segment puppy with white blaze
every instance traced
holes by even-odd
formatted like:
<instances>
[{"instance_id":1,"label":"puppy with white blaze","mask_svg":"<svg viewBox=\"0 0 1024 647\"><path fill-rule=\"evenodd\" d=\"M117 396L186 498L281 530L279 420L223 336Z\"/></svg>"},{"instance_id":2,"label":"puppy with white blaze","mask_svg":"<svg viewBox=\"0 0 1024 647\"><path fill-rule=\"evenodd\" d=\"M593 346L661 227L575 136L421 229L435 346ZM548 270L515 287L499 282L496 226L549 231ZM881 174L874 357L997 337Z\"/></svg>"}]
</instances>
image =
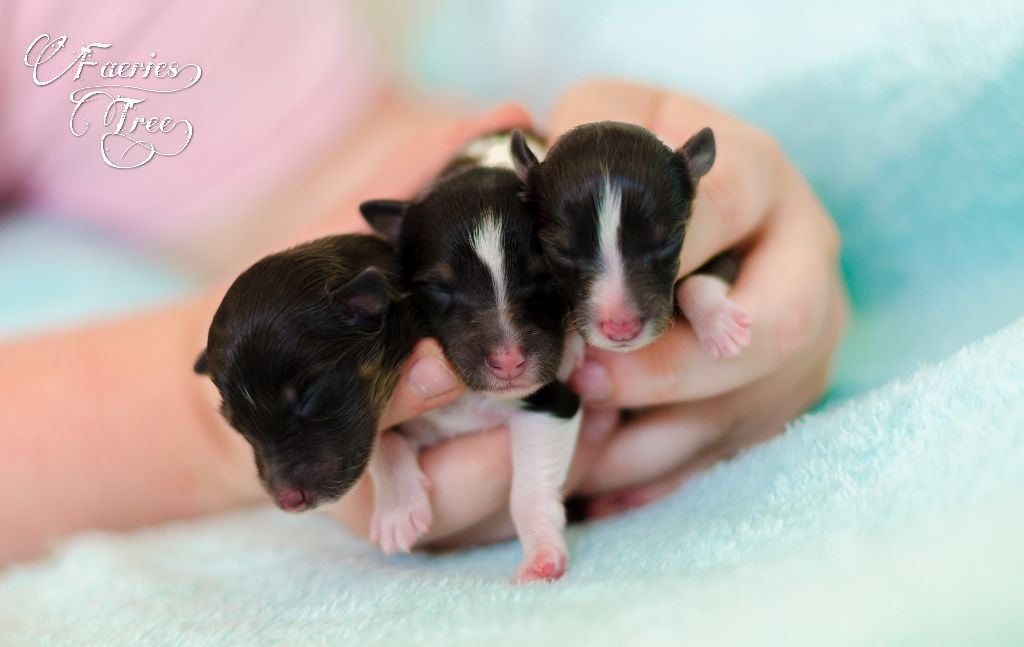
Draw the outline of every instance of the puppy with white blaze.
<instances>
[{"instance_id":1,"label":"puppy with white blaze","mask_svg":"<svg viewBox=\"0 0 1024 647\"><path fill-rule=\"evenodd\" d=\"M731 251L718 256L681 281L676 290L679 257L700 178L710 170L715 158L715 138L710 128L703 128L675 152L643 127L617 122L599 122L578 126L561 136L541 162L520 133L513 133L512 154L517 173L527 187L524 198L537 205L541 219L540 235L543 252L564 298L569 302L572 323L589 344L608 350L626 352L642 348L660 336L675 313L674 294L703 347L715 357L736 356L750 341L750 318L726 296L738 270L738 258Z\"/></svg>"},{"instance_id":2,"label":"puppy with white blaze","mask_svg":"<svg viewBox=\"0 0 1024 647\"><path fill-rule=\"evenodd\" d=\"M359 207L372 227L396 246L405 277L429 333L437 338L450 362L471 391L458 400L385 434L379 446L381 459L370 461L377 495L371 534L385 550L408 549L427 528L430 513L425 478L415 458L420 447L447 438L503 426L508 429L512 453L511 513L525 556L513 581L556 580L565 572L568 557L563 535L565 513L561 492L575 445L581 415L579 399L564 383L582 355L582 340L565 332L568 310L547 267L539 244L536 211L521 199L522 185L511 165L509 135L496 135L473 142L423 195L411 202L372 200Z\"/></svg>"},{"instance_id":3,"label":"puppy with white blaze","mask_svg":"<svg viewBox=\"0 0 1024 647\"><path fill-rule=\"evenodd\" d=\"M459 323L437 335L454 351L462 377L480 390L397 430L378 431L378 424L405 363L417 341L429 333L423 316L404 287L405 280L392 246L378 237L352 234L321 238L263 258L240 275L229 288L210 325L207 345L194 364L195 372L209 377L220 392L222 416L252 445L258 479L280 508L293 512L309 510L341 498L368 470L373 480L375 497L371 536L387 552L410 549L432 522L427 480L418 464L417 448L455 435L507 425L511 431L514 469L511 509L528 556L516 580L555 579L566 569L566 549L561 537L564 515L559 492L574 446L580 418L578 398L555 378L565 379L573 366L572 354L562 353L562 322L566 310L544 278L543 263L525 262L536 252L498 220L523 216L495 204L493 213L471 230L460 276L471 269L482 282L466 281L485 305L465 317L458 305L450 310ZM485 368L473 366L459 339L487 350L479 361Z\"/></svg>"}]
</instances>

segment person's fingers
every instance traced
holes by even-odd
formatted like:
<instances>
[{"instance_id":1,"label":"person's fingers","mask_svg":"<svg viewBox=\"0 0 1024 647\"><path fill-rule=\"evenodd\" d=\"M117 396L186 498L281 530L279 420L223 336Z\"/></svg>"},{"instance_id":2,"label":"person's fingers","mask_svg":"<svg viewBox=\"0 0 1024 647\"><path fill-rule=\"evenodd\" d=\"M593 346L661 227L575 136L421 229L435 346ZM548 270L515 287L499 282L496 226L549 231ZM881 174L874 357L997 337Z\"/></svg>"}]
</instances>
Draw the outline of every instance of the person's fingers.
<instances>
[{"instance_id":1,"label":"person's fingers","mask_svg":"<svg viewBox=\"0 0 1024 647\"><path fill-rule=\"evenodd\" d=\"M507 502L511 471L510 454L506 429L500 428L489 431L467 435L425 449L419 453L419 465L430 482L429 493L433 518L430 530L420 543L428 542L456 533L484 519ZM373 482L367 472L360 480L330 512L357 534L365 538L369 536L369 526L373 511Z\"/></svg>"},{"instance_id":2,"label":"person's fingers","mask_svg":"<svg viewBox=\"0 0 1024 647\"><path fill-rule=\"evenodd\" d=\"M722 460L727 460L734 455L735 451L730 443L719 442L711 444L685 459L679 466L663 475L648 482L608 493L595 495L586 499L585 516L589 519L596 519L622 513L632 509L646 505L670 495L691 478Z\"/></svg>"},{"instance_id":3,"label":"person's fingers","mask_svg":"<svg viewBox=\"0 0 1024 647\"><path fill-rule=\"evenodd\" d=\"M423 547L429 550L451 550L469 546L477 546L509 540L516 538L516 531L507 502L487 517L475 524L447 536L430 542Z\"/></svg>"},{"instance_id":4,"label":"person's fingers","mask_svg":"<svg viewBox=\"0 0 1024 647\"><path fill-rule=\"evenodd\" d=\"M420 541L419 545L430 544L460 532L492 514L507 504L511 479L511 458L507 430L501 428L478 434L473 434L447 441L423 450L420 454L420 464L432 485L430 496L433 519L430 530Z\"/></svg>"},{"instance_id":5,"label":"person's fingers","mask_svg":"<svg viewBox=\"0 0 1024 647\"><path fill-rule=\"evenodd\" d=\"M416 134L386 163L379 166L386 171L378 174L359 191L359 200L382 198L409 199L430 183L434 178L466 144L476 138L492 132L517 128L530 128L532 123L528 113L519 105L508 102L473 117L457 121L446 127L435 128Z\"/></svg>"},{"instance_id":6,"label":"person's fingers","mask_svg":"<svg viewBox=\"0 0 1024 647\"><path fill-rule=\"evenodd\" d=\"M358 133L356 137L368 140L359 147L360 157L339 159L318 182L332 186L338 183L337 176L352 173L362 178L341 194L332 189L326 195L338 196L330 204L329 215L296 233L293 244L313 238L330 235L356 227L368 233L369 228L359 215L358 207L361 202L372 199L410 199L430 183L463 146L473 139L490 132L531 126L531 119L524 109L514 104L505 104L471 118L453 114L449 111L425 116L403 112L371 132ZM318 212L316 207L303 207Z\"/></svg>"},{"instance_id":7,"label":"person's fingers","mask_svg":"<svg viewBox=\"0 0 1024 647\"><path fill-rule=\"evenodd\" d=\"M592 496L626 491L682 473L688 475L716 461L730 457L742 449L777 434L787 422L804 411L822 394L827 384L832 352L845 321L845 299L836 277L832 277L833 289L824 297L829 304L827 322L805 352L775 372L750 385L715 398L653 409L631 418L612 435L590 468L577 490L579 494ZM618 504L625 504L645 497L641 494L625 496Z\"/></svg>"},{"instance_id":8,"label":"person's fingers","mask_svg":"<svg viewBox=\"0 0 1024 647\"><path fill-rule=\"evenodd\" d=\"M674 492L692 475L707 468L718 459L710 452L704 452L676 471L652 482L610 493L597 495L586 501L585 515L587 519L597 519L622 513L649 504Z\"/></svg>"},{"instance_id":9,"label":"person's fingers","mask_svg":"<svg viewBox=\"0 0 1024 647\"><path fill-rule=\"evenodd\" d=\"M493 108L466 122L452 133L450 137L450 143L453 147L453 153L474 139L491 133L509 130L515 128L532 129L532 121L530 116L523 106L515 103L506 103Z\"/></svg>"},{"instance_id":10,"label":"person's fingers","mask_svg":"<svg viewBox=\"0 0 1024 647\"><path fill-rule=\"evenodd\" d=\"M602 121L618 121L647 127L657 105L663 99L665 92L661 89L616 80L600 79L583 82L572 87L560 96L553 108L548 122L547 135L553 141L570 129L581 124Z\"/></svg>"},{"instance_id":11,"label":"person's fingers","mask_svg":"<svg viewBox=\"0 0 1024 647\"><path fill-rule=\"evenodd\" d=\"M516 533L508 508L508 491L501 492L502 498L490 501L488 505L480 506L464 515L465 507L446 515L446 528L439 528L427 538L426 545L431 548L446 549L469 545L480 545L514 538ZM618 410L607 409L584 412L583 425L563 491L567 493L575 491L591 469L593 463L600 455L618 421ZM461 488L465 491L473 491L468 482ZM489 514L481 516L480 512L492 508Z\"/></svg>"},{"instance_id":12,"label":"person's fingers","mask_svg":"<svg viewBox=\"0 0 1024 647\"><path fill-rule=\"evenodd\" d=\"M719 402L713 399L696 403L667 406L640 414L621 425L592 464L586 476L574 492L586 496L611 492L645 483L672 472L718 440L729 424Z\"/></svg>"},{"instance_id":13,"label":"person's fingers","mask_svg":"<svg viewBox=\"0 0 1024 647\"><path fill-rule=\"evenodd\" d=\"M796 191L779 205L802 215L773 219L743 259L739 276L729 296L752 320L750 345L735 358L715 358L701 346L689 324L679 319L654 343L634 353L623 354L588 347L586 362L572 377L571 385L587 402L626 407L643 407L705 398L729 391L754 381L776 369L818 334L830 305L829 292L833 289L838 245L835 239L834 227L812 194L806 191Z\"/></svg>"},{"instance_id":14,"label":"person's fingers","mask_svg":"<svg viewBox=\"0 0 1024 647\"><path fill-rule=\"evenodd\" d=\"M837 283L832 295L827 335L821 334L805 360L792 362L786 368L746 388L710 400L661 408L637 415L609 436L581 434L565 491L594 498L589 513L609 514L659 498L690 476L752 444L772 436L821 395L827 383L830 361L829 350L834 346L845 320L845 299ZM430 497L435 517L431 530L419 544L434 548L449 548L505 540L515 536L508 509L511 463L506 431L498 430L454 439L423 451L420 462L432 485ZM332 512L355 533L366 538L373 509L373 482L365 475Z\"/></svg>"},{"instance_id":15,"label":"person's fingers","mask_svg":"<svg viewBox=\"0 0 1024 647\"><path fill-rule=\"evenodd\" d=\"M601 446L614 429L619 425L620 411L617 407L594 407L584 409L580 432L580 436L583 441L595 446Z\"/></svg>"},{"instance_id":16,"label":"person's fingers","mask_svg":"<svg viewBox=\"0 0 1024 647\"><path fill-rule=\"evenodd\" d=\"M438 478L431 496L435 524L421 543L434 547L448 547L491 542L515 535L508 510L511 475L511 459L506 433L502 432L503 444L491 443L474 447L463 446L464 438L458 438L427 450L421 457L421 462L429 478L434 473ZM593 463L603 450L617 417L613 420L610 412L598 411L595 416L597 423L585 434L580 434L563 491L572 492L589 471ZM472 459L483 464L468 469L463 465ZM482 488L479 483L483 481L488 485Z\"/></svg>"},{"instance_id":17,"label":"person's fingers","mask_svg":"<svg viewBox=\"0 0 1024 647\"><path fill-rule=\"evenodd\" d=\"M692 273L712 257L724 251L748 245L767 224L769 218L783 213L778 207L782 194L782 182L786 174L794 171L773 139L740 122L729 121L715 129L716 143L716 159L710 171L700 180L690 219L687 226L680 258L679 278ZM670 120L674 113L685 109L690 102L680 97L670 96L662 104L657 116L658 122Z\"/></svg>"},{"instance_id":18,"label":"person's fingers","mask_svg":"<svg viewBox=\"0 0 1024 647\"><path fill-rule=\"evenodd\" d=\"M511 478L511 461L507 433L503 428L459 437L425 449L419 455L420 465L431 484L430 496L433 519L430 530L418 544L437 547L484 543L494 537L505 539L510 535L504 529L510 528L507 508ZM373 509L373 494L372 479L366 474L331 512L359 535L366 538ZM564 490L569 491L576 487L600 452L614 423L608 422L580 436ZM597 418L610 421L610 417L598 414Z\"/></svg>"},{"instance_id":19,"label":"person's fingers","mask_svg":"<svg viewBox=\"0 0 1024 647\"><path fill-rule=\"evenodd\" d=\"M578 124L604 120L622 121L646 127L676 150L703 127L712 127L716 141L716 158L711 170L700 182L681 255L679 277L691 273L710 258L751 238L772 212L779 198L780 179L789 167L777 143L764 133L732 116L695 99L665 90L615 80L595 80L573 87L560 98L551 115L549 132L552 140Z\"/></svg>"},{"instance_id":20,"label":"person's fingers","mask_svg":"<svg viewBox=\"0 0 1024 647\"><path fill-rule=\"evenodd\" d=\"M464 392L465 388L446 359L439 345L432 339L423 339L418 342L413 352L403 366L400 377L379 425L381 429L386 429L418 416L427 411L455 400Z\"/></svg>"}]
</instances>

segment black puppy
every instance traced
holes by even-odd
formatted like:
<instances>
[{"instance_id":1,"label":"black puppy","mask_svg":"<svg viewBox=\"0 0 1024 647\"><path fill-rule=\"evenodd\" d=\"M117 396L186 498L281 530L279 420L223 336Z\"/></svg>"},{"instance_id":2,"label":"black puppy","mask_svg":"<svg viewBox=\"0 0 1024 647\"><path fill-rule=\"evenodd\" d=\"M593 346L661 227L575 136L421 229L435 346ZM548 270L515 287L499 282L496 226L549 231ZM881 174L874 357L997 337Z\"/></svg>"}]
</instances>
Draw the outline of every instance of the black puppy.
<instances>
[{"instance_id":1,"label":"black puppy","mask_svg":"<svg viewBox=\"0 0 1024 647\"><path fill-rule=\"evenodd\" d=\"M319 239L264 258L242 273L229 288L212 321L207 345L194 366L197 373L209 375L221 394L223 416L253 447L257 471L262 484L281 508L297 512L340 497L358 480L372 458L380 415L395 385L401 365L422 333L411 299L401 296L399 266L390 245L378 238L364 235L341 235Z\"/></svg>"},{"instance_id":2,"label":"black puppy","mask_svg":"<svg viewBox=\"0 0 1024 647\"><path fill-rule=\"evenodd\" d=\"M599 122L575 127L557 140L541 163L521 134L513 134L512 154L517 172L527 187L525 197L538 205L542 222L540 236L545 256L565 298L570 302L573 324L588 343L612 351L633 351L650 343L662 333L671 319L681 250L699 179L709 171L715 159L715 139L709 127L699 131L675 152L643 127L617 122ZM715 356L736 355L750 341L749 317L725 296L737 270L737 258L727 252L684 279L679 287L679 304L705 348Z\"/></svg>"},{"instance_id":3,"label":"black puppy","mask_svg":"<svg viewBox=\"0 0 1024 647\"><path fill-rule=\"evenodd\" d=\"M411 203L379 199L360 205L367 222L397 246L407 281L431 334L437 337L452 365L472 391L456 402L402 426L409 446L393 448L393 462L415 468L414 453L421 444L505 425L509 429L513 466L511 513L526 554L515 581L560 578L568 557L562 534L565 518L560 492L571 458L580 421L579 400L559 379L566 379L578 360L583 344L566 342L565 319L568 311L553 282L539 246L536 212L519 197L523 187L512 168L508 134L485 138L472 144L425 194ZM405 499L422 499L422 473L390 480L404 483ZM408 525L383 524L373 530L378 535L397 534L413 541Z\"/></svg>"}]
</instances>

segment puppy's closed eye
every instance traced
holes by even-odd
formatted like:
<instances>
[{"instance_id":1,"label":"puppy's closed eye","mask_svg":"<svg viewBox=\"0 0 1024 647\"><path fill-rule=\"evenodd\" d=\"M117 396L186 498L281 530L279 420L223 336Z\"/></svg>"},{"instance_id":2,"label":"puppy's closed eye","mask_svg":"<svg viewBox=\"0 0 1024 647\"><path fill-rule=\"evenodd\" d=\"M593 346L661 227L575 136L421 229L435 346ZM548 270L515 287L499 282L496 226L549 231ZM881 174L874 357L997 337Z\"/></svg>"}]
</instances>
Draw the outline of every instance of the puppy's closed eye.
<instances>
[{"instance_id":1,"label":"puppy's closed eye","mask_svg":"<svg viewBox=\"0 0 1024 647\"><path fill-rule=\"evenodd\" d=\"M454 294L454 289L449 285L435 282L426 281L417 283L420 292L432 305L436 312L441 313L445 312L450 306L453 300Z\"/></svg>"},{"instance_id":2,"label":"puppy's closed eye","mask_svg":"<svg viewBox=\"0 0 1024 647\"><path fill-rule=\"evenodd\" d=\"M572 252L560 247L548 247L545 251L545 256L550 263L562 269L572 269L578 267L580 264L578 260L574 258Z\"/></svg>"},{"instance_id":3,"label":"puppy's closed eye","mask_svg":"<svg viewBox=\"0 0 1024 647\"><path fill-rule=\"evenodd\" d=\"M284 387L282 394L282 399L286 407L292 415L301 418L309 417L313 413L316 403L318 393L316 389L311 387L300 388L293 384L289 384Z\"/></svg>"}]
</instances>

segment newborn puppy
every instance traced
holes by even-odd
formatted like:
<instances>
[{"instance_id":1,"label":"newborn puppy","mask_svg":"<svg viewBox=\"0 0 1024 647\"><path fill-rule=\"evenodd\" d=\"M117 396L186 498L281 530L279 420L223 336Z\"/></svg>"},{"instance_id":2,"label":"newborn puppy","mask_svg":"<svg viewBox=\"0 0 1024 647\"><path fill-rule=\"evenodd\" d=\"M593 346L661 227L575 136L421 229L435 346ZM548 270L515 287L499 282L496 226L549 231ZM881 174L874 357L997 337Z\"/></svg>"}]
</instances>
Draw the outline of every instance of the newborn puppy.
<instances>
[{"instance_id":1,"label":"newborn puppy","mask_svg":"<svg viewBox=\"0 0 1024 647\"><path fill-rule=\"evenodd\" d=\"M517 174L527 186L526 199L538 203L542 222L540 233L543 251L563 295L569 302L573 324L588 343L601 348L622 352L638 350L660 336L670 321L674 311L673 296L679 265L679 256L699 179L709 171L715 159L715 139L709 127L699 131L676 152L640 126L614 122L599 122L578 126L558 139L541 163L521 134L513 133L512 153ZM725 296L737 270L737 259L727 252L682 281L679 304L704 347L715 356L734 356L750 341L749 317Z\"/></svg>"},{"instance_id":2,"label":"newborn puppy","mask_svg":"<svg viewBox=\"0 0 1024 647\"><path fill-rule=\"evenodd\" d=\"M561 533L566 519L560 491L566 476L580 422L579 400L560 380L568 377L582 352L582 341L566 340L565 323L567 309L546 266L537 237L537 215L519 196L523 188L511 165L508 135L484 138L467 148L424 195L410 203L378 199L361 204L361 211L373 228L396 244L407 280L430 333L438 339L451 364L472 391L451 405L430 412L402 427L402 436L394 435L384 447L390 458L380 464L391 473L373 473L393 499L419 502L429 512L423 477L415 460L418 447L450 437L506 425L511 443L513 474L510 498L511 515L526 554L514 581L558 579L567 567L567 549ZM411 513L375 514L373 533L385 548L410 546L421 529L402 520L410 516L425 517L423 509Z\"/></svg>"},{"instance_id":3,"label":"newborn puppy","mask_svg":"<svg viewBox=\"0 0 1024 647\"><path fill-rule=\"evenodd\" d=\"M213 319L206 347L195 364L195 372L209 376L220 391L223 417L252 445L259 480L281 509L301 511L340 497L358 480L373 455L379 419L397 381L400 367L422 333L410 299L396 289L402 278L392 247L375 236L341 235L319 239L264 258L242 273L229 288Z\"/></svg>"}]
</instances>

